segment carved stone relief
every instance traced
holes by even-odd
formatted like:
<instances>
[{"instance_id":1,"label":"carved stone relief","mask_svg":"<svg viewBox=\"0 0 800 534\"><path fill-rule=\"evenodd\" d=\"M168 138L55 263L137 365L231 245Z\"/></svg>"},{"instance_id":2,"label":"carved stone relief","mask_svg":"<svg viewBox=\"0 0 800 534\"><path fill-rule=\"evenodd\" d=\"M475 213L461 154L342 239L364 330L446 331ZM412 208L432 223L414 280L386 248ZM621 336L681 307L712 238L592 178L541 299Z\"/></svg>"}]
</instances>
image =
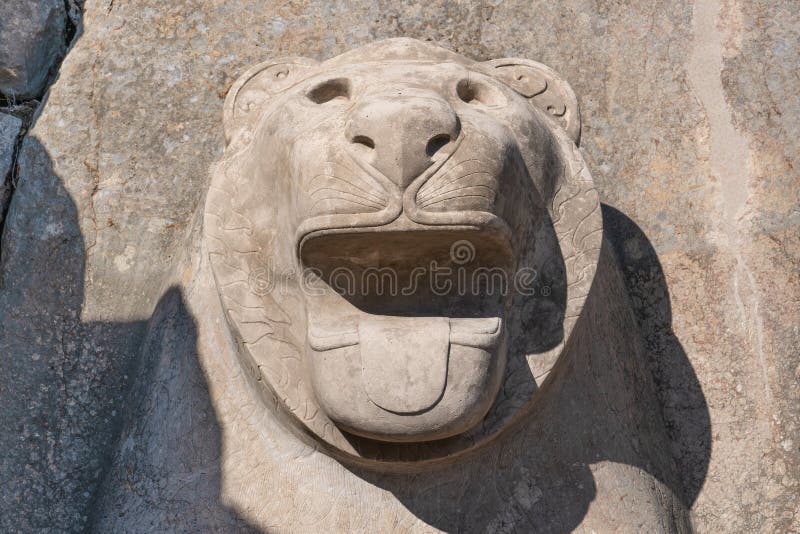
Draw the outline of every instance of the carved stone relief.
<instances>
[{"instance_id":1,"label":"carved stone relief","mask_svg":"<svg viewBox=\"0 0 800 534\"><path fill-rule=\"evenodd\" d=\"M283 414L290 427L334 456L386 469L428 464L480 446L524 416L547 389L548 377L570 339L592 284L603 236L599 198L579 151L580 113L570 85L550 68L530 60L511 58L480 62L423 42L398 38L370 45L320 63L302 57L271 61L252 67L230 88L223 111L227 146L223 159L215 166L205 208L204 239L227 324L237 341L240 362L267 407Z\"/></svg>"},{"instance_id":2,"label":"carved stone relief","mask_svg":"<svg viewBox=\"0 0 800 534\"><path fill-rule=\"evenodd\" d=\"M800 289L798 97L800 10L781 2L722 3L712 0L651 4L556 2L192 2L99 2L35 0L14 5L0 18L0 348L0 531L181 532L417 532L800 531L796 502L800 476L798 368ZM527 99L579 143L603 202L600 257L562 252L558 203L546 180L513 196L515 175L560 177L566 146L521 150L525 171L513 168L514 155L479 151L474 125L497 144L497 113L508 104L478 82L478 72ZM223 162L252 161L251 169L216 178L216 218L202 225L212 165L226 149L221 112L229 94L229 134L263 135L229 147ZM454 212L456 197L465 210L495 214L509 226L510 240L482 226L450 229L420 219ZM374 232L316 232L297 238L302 221L329 214L375 218ZM478 64L421 43L378 43L325 64L319 63L353 47L394 36L411 36L481 60ZM287 56L306 56L256 71L235 91L230 87L252 64ZM507 56L535 59L557 68L580 95L581 121L566 84L537 64ZM506 201L496 203L480 173L504 175ZM592 274L589 296L570 299L567 281ZM418 74L435 63L468 70L466 77ZM307 109L281 105L295 89L310 95ZM391 65L416 63L413 75L387 74ZM294 151L262 150L283 136ZM406 220L437 229L393 231ZM320 74L344 80L313 89ZM389 102L394 86L416 91ZM258 157L273 167L257 176ZM370 64L366 77L347 71ZM451 190L464 181L471 196Z\"/></svg>"}]
</instances>

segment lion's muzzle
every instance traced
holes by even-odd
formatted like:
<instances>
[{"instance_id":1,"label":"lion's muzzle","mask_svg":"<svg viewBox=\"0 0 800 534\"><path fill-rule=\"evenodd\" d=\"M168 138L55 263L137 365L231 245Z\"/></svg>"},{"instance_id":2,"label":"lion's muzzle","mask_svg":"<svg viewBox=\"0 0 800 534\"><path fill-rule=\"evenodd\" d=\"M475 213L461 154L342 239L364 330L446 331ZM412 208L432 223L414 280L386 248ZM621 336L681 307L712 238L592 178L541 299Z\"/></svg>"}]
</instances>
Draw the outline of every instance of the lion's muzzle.
<instances>
[{"instance_id":1,"label":"lion's muzzle","mask_svg":"<svg viewBox=\"0 0 800 534\"><path fill-rule=\"evenodd\" d=\"M356 157L364 159L399 187L404 188L433 164L440 149L457 138L460 131L459 119L450 104L434 92L425 90L401 87L394 90L370 94L362 97L348 115L345 130L346 139L355 146Z\"/></svg>"}]
</instances>

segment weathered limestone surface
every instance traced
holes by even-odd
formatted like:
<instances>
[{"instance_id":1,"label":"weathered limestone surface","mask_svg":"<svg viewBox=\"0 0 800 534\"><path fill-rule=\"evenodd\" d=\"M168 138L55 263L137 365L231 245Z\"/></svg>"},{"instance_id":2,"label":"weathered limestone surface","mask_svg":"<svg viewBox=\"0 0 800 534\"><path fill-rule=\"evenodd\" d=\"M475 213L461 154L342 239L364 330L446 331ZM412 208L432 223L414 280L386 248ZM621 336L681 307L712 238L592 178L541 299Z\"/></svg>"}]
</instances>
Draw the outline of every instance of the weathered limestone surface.
<instances>
[{"instance_id":1,"label":"weathered limestone surface","mask_svg":"<svg viewBox=\"0 0 800 534\"><path fill-rule=\"evenodd\" d=\"M222 152L221 107L230 84L248 65L270 58L293 55L323 59L372 40L403 35L436 42L477 59L514 56L534 58L560 71L578 93L583 117L582 151L602 195L606 232L621 263L660 397L695 528L702 532L799 530L800 456L800 319L799 100L800 10L793 2L702 1L616 5L592 1L546 2L306 3L106 0L86 3L83 36L67 57L43 111L22 149L19 180L2 237L2 287L0 291L0 441L0 530L79 529L87 524L115 433L127 383L141 350L144 324L170 281L206 184L208 167ZM507 527L539 501L535 487L510 491ZM209 491L201 476L216 466L179 458L168 460L199 476L196 492ZM188 369L186 389L204 388L202 371ZM164 362L163 374L180 372L179 362ZM199 433L192 443L213 449ZM136 443L122 443L122 451L136 450Z\"/></svg>"},{"instance_id":2,"label":"weathered limestone surface","mask_svg":"<svg viewBox=\"0 0 800 534\"><path fill-rule=\"evenodd\" d=\"M65 37L68 20L65 1L59 0L27 0L23 2L3 1L0 22L0 93L11 101L28 99L38 97L45 85L51 69L66 49Z\"/></svg>"}]
</instances>

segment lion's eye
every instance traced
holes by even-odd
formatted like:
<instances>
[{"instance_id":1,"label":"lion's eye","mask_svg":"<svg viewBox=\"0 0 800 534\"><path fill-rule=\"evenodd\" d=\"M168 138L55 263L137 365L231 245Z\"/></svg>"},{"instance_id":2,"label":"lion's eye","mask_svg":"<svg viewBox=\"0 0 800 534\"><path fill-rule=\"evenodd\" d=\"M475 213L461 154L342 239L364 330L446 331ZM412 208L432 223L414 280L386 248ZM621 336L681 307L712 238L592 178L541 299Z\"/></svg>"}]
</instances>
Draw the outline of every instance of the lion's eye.
<instances>
[{"instance_id":1,"label":"lion's eye","mask_svg":"<svg viewBox=\"0 0 800 534\"><path fill-rule=\"evenodd\" d=\"M488 84L479 81L467 79L461 79L456 86L456 92L459 98L466 103L473 104L480 104L485 106L494 107L503 106L506 102L505 96L500 90Z\"/></svg>"},{"instance_id":2,"label":"lion's eye","mask_svg":"<svg viewBox=\"0 0 800 534\"><path fill-rule=\"evenodd\" d=\"M323 104L337 99L342 100L349 99L351 90L349 80L342 78L335 78L319 83L306 93L308 99L317 104Z\"/></svg>"}]
</instances>

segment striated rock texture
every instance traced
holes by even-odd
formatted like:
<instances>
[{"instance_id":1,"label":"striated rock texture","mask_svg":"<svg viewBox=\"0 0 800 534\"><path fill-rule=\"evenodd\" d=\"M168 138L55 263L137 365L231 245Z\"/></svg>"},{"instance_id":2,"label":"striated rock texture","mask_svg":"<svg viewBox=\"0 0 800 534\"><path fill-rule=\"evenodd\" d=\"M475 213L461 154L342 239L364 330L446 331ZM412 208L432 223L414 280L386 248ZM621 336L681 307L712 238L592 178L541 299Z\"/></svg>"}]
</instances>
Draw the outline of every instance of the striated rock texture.
<instances>
[{"instance_id":1,"label":"striated rock texture","mask_svg":"<svg viewBox=\"0 0 800 534\"><path fill-rule=\"evenodd\" d=\"M13 167L16 142L22 126L22 121L18 118L11 115L0 113L0 225L2 222L6 203L10 194L10 174Z\"/></svg>"},{"instance_id":2,"label":"striated rock texture","mask_svg":"<svg viewBox=\"0 0 800 534\"><path fill-rule=\"evenodd\" d=\"M62 0L27 0L19 3L4 2L0 19L0 93L10 102L38 97L43 90L51 71L66 49L65 39L68 21L66 3Z\"/></svg>"},{"instance_id":3,"label":"striated rock texture","mask_svg":"<svg viewBox=\"0 0 800 534\"><path fill-rule=\"evenodd\" d=\"M222 152L221 108L227 89L246 66L268 58L295 55L323 59L372 40L403 35L433 41L477 59L514 56L534 58L558 70L578 94L583 118L582 150L603 199L606 234L617 254L645 342L647 364L654 378L694 527L700 532L800 530L797 502L800 491L800 190L799 100L800 6L790 2L714 0L614 4L584 0L561 2L312 2L104 0L85 4L84 34L67 57L46 104L20 151L19 178L1 239L0 344L0 530L80 530L90 524L97 489L114 444L124 396L140 354L147 320L170 281L206 184L208 167ZM536 508L538 487L509 492L509 511L498 527L525 530L525 511ZM191 496L210 491L201 477L215 466L175 457L199 482L184 485ZM204 387L201 371L186 375L188 390ZM189 421L177 440L208 423ZM163 373L177 373L182 362L163 362ZM213 519L220 528L236 522L220 514ZM129 473L130 492L136 492L136 473ZM136 450L136 443L121 443L122 451ZM175 487L167 472L162 487Z\"/></svg>"},{"instance_id":4,"label":"striated rock texture","mask_svg":"<svg viewBox=\"0 0 800 534\"><path fill-rule=\"evenodd\" d=\"M4 114L0 114L0 176L5 177L11 169L12 165L12 158L16 141L22 125L22 121L15 116Z\"/></svg>"}]
</instances>

